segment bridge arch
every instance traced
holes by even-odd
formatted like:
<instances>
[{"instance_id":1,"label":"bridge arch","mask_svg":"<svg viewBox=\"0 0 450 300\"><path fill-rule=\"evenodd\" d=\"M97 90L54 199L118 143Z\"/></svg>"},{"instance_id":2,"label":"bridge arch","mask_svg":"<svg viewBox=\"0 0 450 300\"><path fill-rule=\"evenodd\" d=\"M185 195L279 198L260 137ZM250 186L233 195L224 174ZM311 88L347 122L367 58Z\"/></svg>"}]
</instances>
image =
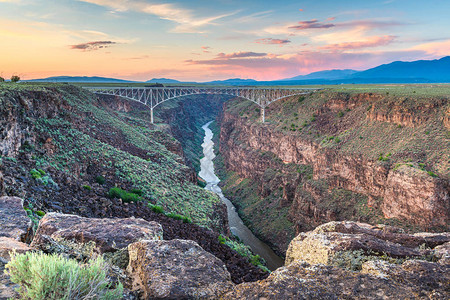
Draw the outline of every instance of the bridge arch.
<instances>
[{"instance_id":1,"label":"bridge arch","mask_svg":"<svg viewBox=\"0 0 450 300\"><path fill-rule=\"evenodd\" d=\"M265 108L272 103L290 96L301 95L316 91L318 89L303 88L299 89L295 88L261 88L247 87L243 88L239 87L220 88L196 87L85 87L85 89L97 94L112 95L117 96L141 103L150 108L151 114L151 123L154 123L153 109L162 103L180 97L193 95L210 94L220 95L220 94L238 97L252 102L258 105L261 109L261 119L264 124L265 120Z\"/></svg>"}]
</instances>

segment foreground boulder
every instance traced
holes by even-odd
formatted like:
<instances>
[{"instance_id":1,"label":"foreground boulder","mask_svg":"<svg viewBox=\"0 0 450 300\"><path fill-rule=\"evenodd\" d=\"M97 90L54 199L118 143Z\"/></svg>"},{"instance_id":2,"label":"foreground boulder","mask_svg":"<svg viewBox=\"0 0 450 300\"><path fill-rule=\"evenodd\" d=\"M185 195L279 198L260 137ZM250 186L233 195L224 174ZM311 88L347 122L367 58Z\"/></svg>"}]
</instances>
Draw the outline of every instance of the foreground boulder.
<instances>
[{"instance_id":1,"label":"foreground boulder","mask_svg":"<svg viewBox=\"0 0 450 300\"><path fill-rule=\"evenodd\" d=\"M393 275L389 278L358 272L350 271L335 267L322 265L311 265L301 261L297 261L288 266L277 269L265 280L237 285L232 291L224 295L222 299L362 299L450 299L450 274L448 266L420 261L406 263L392 268L392 274L397 269L397 275Z\"/></svg>"},{"instance_id":2,"label":"foreground boulder","mask_svg":"<svg viewBox=\"0 0 450 300\"><path fill-rule=\"evenodd\" d=\"M435 254L431 249L450 241L450 233L421 233L412 235L403 233L401 229L389 226L373 226L368 224L345 221L341 222L332 222L321 225L312 231L299 234L290 244L286 256L286 266L297 260L301 260L313 264L334 264L339 260L355 255L387 256L393 259L420 258L426 257Z\"/></svg>"},{"instance_id":3,"label":"foreground boulder","mask_svg":"<svg viewBox=\"0 0 450 300\"><path fill-rule=\"evenodd\" d=\"M195 241L181 240L172 240L168 241L142 241L128 245L129 257L129 263L127 271L133 282L133 290L138 291L143 299L205 299L210 298L215 299L233 286L231 281L231 277L222 261L204 250Z\"/></svg>"},{"instance_id":4,"label":"foreground boulder","mask_svg":"<svg viewBox=\"0 0 450 300\"><path fill-rule=\"evenodd\" d=\"M33 249L28 246L28 245L22 242L20 242L14 239L6 237L0 237L0 259L2 259L5 261L9 261L10 259L10 252L14 251L19 254L20 254L24 253Z\"/></svg>"},{"instance_id":5,"label":"foreground boulder","mask_svg":"<svg viewBox=\"0 0 450 300\"><path fill-rule=\"evenodd\" d=\"M31 237L31 221L28 217L23 207L23 200L16 197L11 197L5 196L0 198L0 237L6 237L11 238L17 241L23 242L27 242Z\"/></svg>"},{"instance_id":6,"label":"foreground boulder","mask_svg":"<svg viewBox=\"0 0 450 300\"><path fill-rule=\"evenodd\" d=\"M122 251L130 244L142 240L161 240L163 234L161 225L155 222L149 222L142 219L129 218L119 219L108 219L86 218L75 215L62 214L58 213L48 213L41 220L31 246L48 252L70 252L75 256L80 256L90 257L94 254L109 254ZM124 257L121 256L116 259L127 259L126 252ZM120 265L124 262L116 262Z\"/></svg>"}]
</instances>

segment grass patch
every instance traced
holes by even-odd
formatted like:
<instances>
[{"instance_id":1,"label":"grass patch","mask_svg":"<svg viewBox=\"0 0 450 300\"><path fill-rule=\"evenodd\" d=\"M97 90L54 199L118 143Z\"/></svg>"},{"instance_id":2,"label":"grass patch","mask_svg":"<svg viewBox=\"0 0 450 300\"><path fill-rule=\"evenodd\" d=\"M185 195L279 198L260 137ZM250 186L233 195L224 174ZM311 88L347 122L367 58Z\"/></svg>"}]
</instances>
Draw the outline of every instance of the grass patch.
<instances>
[{"instance_id":1,"label":"grass patch","mask_svg":"<svg viewBox=\"0 0 450 300\"><path fill-rule=\"evenodd\" d=\"M131 192L128 192L120 188L116 187L109 189L108 196L110 198L115 198L122 199L123 202L127 203L134 202L138 202L143 201L143 198L141 196Z\"/></svg>"}]
</instances>

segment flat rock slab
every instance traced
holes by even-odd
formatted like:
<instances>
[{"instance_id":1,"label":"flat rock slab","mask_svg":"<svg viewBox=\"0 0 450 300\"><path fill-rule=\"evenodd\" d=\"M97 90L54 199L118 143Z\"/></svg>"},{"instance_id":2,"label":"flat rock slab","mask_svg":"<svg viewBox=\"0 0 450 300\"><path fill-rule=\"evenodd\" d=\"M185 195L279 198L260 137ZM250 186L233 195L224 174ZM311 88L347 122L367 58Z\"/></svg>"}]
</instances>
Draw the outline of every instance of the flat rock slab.
<instances>
[{"instance_id":1,"label":"flat rock slab","mask_svg":"<svg viewBox=\"0 0 450 300\"><path fill-rule=\"evenodd\" d=\"M19 254L25 253L26 252L32 250L27 244L23 243L11 238L5 237L0 237L0 258L4 259L5 261L9 261L10 259L10 252L14 251Z\"/></svg>"},{"instance_id":2,"label":"flat rock slab","mask_svg":"<svg viewBox=\"0 0 450 300\"><path fill-rule=\"evenodd\" d=\"M21 198L4 196L5 197L0 197L0 237L6 237L11 238L17 241L26 242L31 235L31 226L32 224L30 219L27 215L23 207L23 201Z\"/></svg>"},{"instance_id":3,"label":"flat rock slab","mask_svg":"<svg viewBox=\"0 0 450 300\"><path fill-rule=\"evenodd\" d=\"M449 299L450 295L448 282L449 278L448 268L441 265L426 263L426 267L419 263L410 263L394 267L402 269L402 273L388 278L344 270L340 268L322 265L310 265L304 262L297 261L288 266L280 268L273 272L267 279L256 282L237 285L232 291L222 296L221 299L305 299L345 299ZM422 273L426 271L426 276Z\"/></svg>"},{"instance_id":4,"label":"flat rock slab","mask_svg":"<svg viewBox=\"0 0 450 300\"><path fill-rule=\"evenodd\" d=\"M332 222L324 224L311 231L300 234L292 240L286 254L286 266L298 260L313 264L332 264L335 257L343 252L357 251L361 250L365 253L371 255L386 255L393 258L406 258L423 257L433 253L432 248L436 247L449 241L450 237L450 233L426 233L410 235L401 232L401 230L394 227L373 226L368 224L345 221L340 222ZM427 247L419 247L423 245Z\"/></svg>"},{"instance_id":5,"label":"flat rock slab","mask_svg":"<svg viewBox=\"0 0 450 300\"><path fill-rule=\"evenodd\" d=\"M40 220L39 225L31 246L40 249L45 250L47 246L49 238L58 241L70 241L76 244L93 244L93 250L100 254L117 251L126 247L130 244L142 240L160 240L164 237L161 225L155 222L149 222L142 219L129 218L117 219L110 219L86 218L74 215L55 213L48 213Z\"/></svg>"},{"instance_id":6,"label":"flat rock slab","mask_svg":"<svg viewBox=\"0 0 450 300\"><path fill-rule=\"evenodd\" d=\"M223 262L211 254L205 251L195 241L181 240L175 240L166 241L143 241L135 243L129 245L128 249L129 255L129 262L127 271L133 282L133 290L140 292L143 299L216 299L222 294L232 288L231 278Z\"/></svg>"}]
</instances>

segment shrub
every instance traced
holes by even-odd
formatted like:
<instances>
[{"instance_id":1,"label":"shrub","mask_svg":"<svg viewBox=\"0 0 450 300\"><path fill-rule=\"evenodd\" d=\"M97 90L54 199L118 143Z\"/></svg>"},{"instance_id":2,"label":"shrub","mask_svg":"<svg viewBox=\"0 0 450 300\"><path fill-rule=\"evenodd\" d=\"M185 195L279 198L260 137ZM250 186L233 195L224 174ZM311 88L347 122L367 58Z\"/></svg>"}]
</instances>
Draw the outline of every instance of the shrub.
<instances>
[{"instance_id":1,"label":"shrub","mask_svg":"<svg viewBox=\"0 0 450 300\"><path fill-rule=\"evenodd\" d=\"M154 205L149 203L148 205L153 212L158 213L164 213L164 211L163 207L162 207L158 205Z\"/></svg>"},{"instance_id":2,"label":"shrub","mask_svg":"<svg viewBox=\"0 0 450 300\"><path fill-rule=\"evenodd\" d=\"M36 170L43 176L47 175L46 174L46 172L44 170L40 169Z\"/></svg>"},{"instance_id":3,"label":"shrub","mask_svg":"<svg viewBox=\"0 0 450 300\"><path fill-rule=\"evenodd\" d=\"M39 211L35 211L36 215L39 215L37 216L41 217L45 216L45 212L38 210Z\"/></svg>"},{"instance_id":4,"label":"shrub","mask_svg":"<svg viewBox=\"0 0 450 300\"><path fill-rule=\"evenodd\" d=\"M103 176L99 175L101 176L97 176L95 179L95 181L99 184L103 185L106 181L106 180Z\"/></svg>"},{"instance_id":5,"label":"shrub","mask_svg":"<svg viewBox=\"0 0 450 300\"><path fill-rule=\"evenodd\" d=\"M12 83L16 83L16 82L20 81L20 77L18 75L14 75L12 76L11 77L11 81Z\"/></svg>"},{"instance_id":6,"label":"shrub","mask_svg":"<svg viewBox=\"0 0 450 300\"><path fill-rule=\"evenodd\" d=\"M174 219L183 221L185 223L192 223L192 222L191 218L177 214L171 213L167 213L166 216L167 216Z\"/></svg>"},{"instance_id":7,"label":"shrub","mask_svg":"<svg viewBox=\"0 0 450 300\"><path fill-rule=\"evenodd\" d=\"M427 172L429 176L430 175L432 177L437 177L437 176L434 172L430 171Z\"/></svg>"},{"instance_id":8,"label":"shrub","mask_svg":"<svg viewBox=\"0 0 450 300\"><path fill-rule=\"evenodd\" d=\"M305 97L303 96L299 96L298 101L298 103L300 103L304 101L305 99Z\"/></svg>"},{"instance_id":9,"label":"shrub","mask_svg":"<svg viewBox=\"0 0 450 300\"><path fill-rule=\"evenodd\" d=\"M3 82L5 82L5 80L1 75L0 77L0 83Z\"/></svg>"},{"instance_id":10,"label":"shrub","mask_svg":"<svg viewBox=\"0 0 450 300\"><path fill-rule=\"evenodd\" d=\"M6 266L6 273L10 276L10 280L19 285L18 291L22 299L33 299L37 300L54 299L122 299L123 287L120 282L115 288L111 288L111 284L107 275L108 266L101 257L94 260L90 260L86 265L81 266L76 260L68 259L56 254L50 255L34 252L29 252L19 255L13 253L11 260Z\"/></svg>"},{"instance_id":11,"label":"shrub","mask_svg":"<svg viewBox=\"0 0 450 300\"><path fill-rule=\"evenodd\" d=\"M136 194L128 192L117 187L116 187L109 189L108 196L110 198L118 198L123 200L123 201L127 203L132 202L136 202L144 200L142 198L142 197Z\"/></svg>"},{"instance_id":12,"label":"shrub","mask_svg":"<svg viewBox=\"0 0 450 300\"><path fill-rule=\"evenodd\" d=\"M339 111L337 115L340 119L341 118L344 116L344 112L340 111Z\"/></svg>"},{"instance_id":13,"label":"shrub","mask_svg":"<svg viewBox=\"0 0 450 300\"><path fill-rule=\"evenodd\" d=\"M92 189L92 187L88 185L83 185L82 188L86 190L91 191Z\"/></svg>"},{"instance_id":14,"label":"shrub","mask_svg":"<svg viewBox=\"0 0 450 300\"><path fill-rule=\"evenodd\" d=\"M33 169L29 171L31 172L30 173L33 178L36 179L42 178L42 176L41 172L37 171L39 170Z\"/></svg>"},{"instance_id":15,"label":"shrub","mask_svg":"<svg viewBox=\"0 0 450 300\"><path fill-rule=\"evenodd\" d=\"M141 189L133 189L129 191L131 192L129 193L137 194L135 195L143 196L144 193L143 192Z\"/></svg>"}]
</instances>

